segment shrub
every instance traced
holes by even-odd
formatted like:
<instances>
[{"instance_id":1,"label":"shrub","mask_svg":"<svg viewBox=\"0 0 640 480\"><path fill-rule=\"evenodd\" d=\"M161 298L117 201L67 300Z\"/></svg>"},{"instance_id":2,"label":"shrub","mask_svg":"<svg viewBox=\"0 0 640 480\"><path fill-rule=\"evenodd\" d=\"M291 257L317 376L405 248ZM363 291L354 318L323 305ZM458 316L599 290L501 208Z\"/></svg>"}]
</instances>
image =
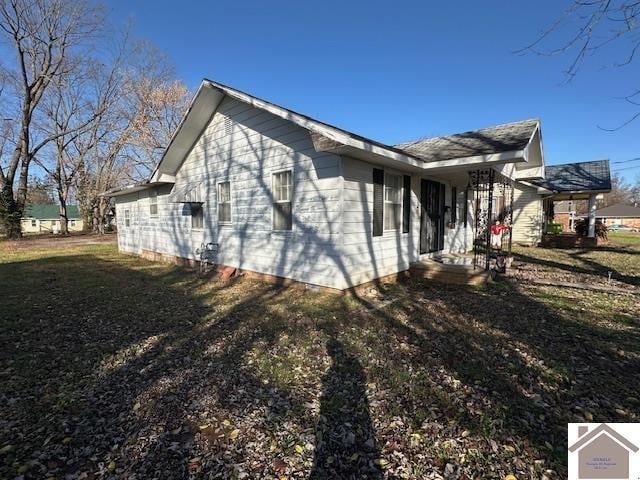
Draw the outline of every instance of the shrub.
<instances>
[{"instance_id":1,"label":"shrub","mask_svg":"<svg viewBox=\"0 0 640 480\"><path fill-rule=\"evenodd\" d=\"M562 233L563 229L563 225L562 224L554 223L548 223L547 226L547 233L553 234L557 234Z\"/></svg>"},{"instance_id":2,"label":"shrub","mask_svg":"<svg viewBox=\"0 0 640 480\"><path fill-rule=\"evenodd\" d=\"M578 236L588 236L588 219L578 219L575 224L575 231ZM595 231L596 237L601 239L606 240L608 231L607 227L600 221L596 221L595 227Z\"/></svg>"}]
</instances>

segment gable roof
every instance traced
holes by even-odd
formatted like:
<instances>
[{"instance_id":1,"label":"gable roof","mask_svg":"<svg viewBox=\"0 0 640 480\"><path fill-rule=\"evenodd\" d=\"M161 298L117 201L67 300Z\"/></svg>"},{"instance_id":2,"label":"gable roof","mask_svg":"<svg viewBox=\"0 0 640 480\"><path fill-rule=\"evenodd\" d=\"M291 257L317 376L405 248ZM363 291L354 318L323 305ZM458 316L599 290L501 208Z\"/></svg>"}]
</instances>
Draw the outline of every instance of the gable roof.
<instances>
[{"instance_id":1,"label":"gable roof","mask_svg":"<svg viewBox=\"0 0 640 480\"><path fill-rule=\"evenodd\" d=\"M545 179L532 181L536 185L554 192L611 191L611 182L609 164L609 160L592 161L555 165L547 165L545 168Z\"/></svg>"},{"instance_id":2,"label":"gable roof","mask_svg":"<svg viewBox=\"0 0 640 480\"><path fill-rule=\"evenodd\" d=\"M24 218L32 218L44 220L53 219L57 219L60 217L59 206L55 204L33 204L26 206L23 217ZM75 205L67 205L67 219L76 219L80 217L78 207Z\"/></svg>"},{"instance_id":3,"label":"gable roof","mask_svg":"<svg viewBox=\"0 0 640 480\"><path fill-rule=\"evenodd\" d=\"M318 120L217 82L204 79L150 179L150 183L175 181L175 175L189 152L193 147L216 111L223 98L229 97L289 121L309 131L316 150L361 158L389 166L415 171L461 165L456 159L471 163L496 164L508 161L525 163L535 168L544 167L541 152L532 163L524 149L533 141L534 135L539 129L539 120L529 120L447 137L428 141L410 142L414 144L432 145L428 150L404 145L387 145ZM454 140L465 145L466 149L454 151ZM446 158L446 162L437 162Z\"/></svg>"},{"instance_id":4,"label":"gable roof","mask_svg":"<svg viewBox=\"0 0 640 480\"><path fill-rule=\"evenodd\" d=\"M373 155L419 169L424 166L424 161L420 158L396 148L320 121L212 80L204 79L197 91L161 159L151 177L151 183L167 180L174 175L184 159L202 133L223 98L227 96L282 118L310 131L315 142L321 142L325 145L330 144L335 148L345 148L368 152Z\"/></svg>"},{"instance_id":5,"label":"gable roof","mask_svg":"<svg viewBox=\"0 0 640 480\"><path fill-rule=\"evenodd\" d=\"M631 205L621 204L614 204L595 211L596 217L635 217L640 218L640 207L636 207Z\"/></svg>"},{"instance_id":6,"label":"gable roof","mask_svg":"<svg viewBox=\"0 0 640 480\"><path fill-rule=\"evenodd\" d=\"M639 448L606 424L602 424L579 438L579 440L569 447L569 451L573 452L580 449L593 439L594 439L600 435L606 433L629 450L633 452L637 452Z\"/></svg>"},{"instance_id":7,"label":"gable roof","mask_svg":"<svg viewBox=\"0 0 640 480\"><path fill-rule=\"evenodd\" d=\"M445 136L421 139L396 145L396 148L427 161L437 161L514 151L523 150L529 143L539 125L539 119L527 120L503 124L491 127Z\"/></svg>"}]
</instances>

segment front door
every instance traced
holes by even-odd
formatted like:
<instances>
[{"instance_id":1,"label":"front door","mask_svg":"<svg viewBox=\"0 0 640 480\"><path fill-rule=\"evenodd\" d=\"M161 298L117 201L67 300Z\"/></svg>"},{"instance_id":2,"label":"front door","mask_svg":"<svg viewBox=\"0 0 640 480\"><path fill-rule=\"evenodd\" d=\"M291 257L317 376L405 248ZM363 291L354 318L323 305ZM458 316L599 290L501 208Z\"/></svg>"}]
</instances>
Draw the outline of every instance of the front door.
<instances>
[{"instance_id":1,"label":"front door","mask_svg":"<svg viewBox=\"0 0 640 480\"><path fill-rule=\"evenodd\" d=\"M421 254L439 251L444 248L444 213L445 185L438 182L422 179L421 182L421 209L420 232L420 252Z\"/></svg>"}]
</instances>

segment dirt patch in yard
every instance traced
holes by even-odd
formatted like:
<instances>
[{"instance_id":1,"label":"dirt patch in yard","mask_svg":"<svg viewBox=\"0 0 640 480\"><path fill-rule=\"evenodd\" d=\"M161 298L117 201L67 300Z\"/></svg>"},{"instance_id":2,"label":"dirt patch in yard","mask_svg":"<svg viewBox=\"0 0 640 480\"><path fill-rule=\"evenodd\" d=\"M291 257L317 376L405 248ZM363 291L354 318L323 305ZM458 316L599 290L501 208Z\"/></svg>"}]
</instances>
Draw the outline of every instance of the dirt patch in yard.
<instances>
[{"instance_id":1,"label":"dirt patch in yard","mask_svg":"<svg viewBox=\"0 0 640 480\"><path fill-rule=\"evenodd\" d=\"M76 247L86 245L113 244L117 242L117 235L113 233L103 235L91 234L55 235L40 235L26 236L18 240L3 240L1 244L4 249L17 251L21 251L33 249L60 248Z\"/></svg>"}]
</instances>

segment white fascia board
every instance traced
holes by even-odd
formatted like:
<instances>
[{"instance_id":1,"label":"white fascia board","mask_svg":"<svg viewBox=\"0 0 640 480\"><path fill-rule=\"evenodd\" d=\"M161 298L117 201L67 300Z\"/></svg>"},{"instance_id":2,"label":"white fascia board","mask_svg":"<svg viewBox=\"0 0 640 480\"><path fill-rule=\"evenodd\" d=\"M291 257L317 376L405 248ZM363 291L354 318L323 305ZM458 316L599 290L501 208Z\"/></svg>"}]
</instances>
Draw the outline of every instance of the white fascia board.
<instances>
[{"instance_id":1,"label":"white fascia board","mask_svg":"<svg viewBox=\"0 0 640 480\"><path fill-rule=\"evenodd\" d=\"M517 150L515 151L503 152L499 153L473 156L430 162L426 162L424 165L424 170L435 170L444 168L459 167L465 167L474 168L503 163L520 163L525 161L523 156L524 152L523 150Z\"/></svg>"},{"instance_id":2,"label":"white fascia board","mask_svg":"<svg viewBox=\"0 0 640 480\"><path fill-rule=\"evenodd\" d=\"M158 177L153 181L164 183L175 183L176 179L175 175L167 174L169 173L158 172L156 176Z\"/></svg>"},{"instance_id":3,"label":"white fascia board","mask_svg":"<svg viewBox=\"0 0 640 480\"><path fill-rule=\"evenodd\" d=\"M132 184L122 187L118 187L99 194L99 196L104 197L116 197L126 195L159 186L166 185L174 182L155 181L157 182L146 182L142 183Z\"/></svg>"},{"instance_id":4,"label":"white fascia board","mask_svg":"<svg viewBox=\"0 0 640 480\"><path fill-rule=\"evenodd\" d=\"M494 170L499 173L503 176L511 180L516 180L516 169L514 163L505 163L495 167L494 166Z\"/></svg>"},{"instance_id":5,"label":"white fascia board","mask_svg":"<svg viewBox=\"0 0 640 480\"><path fill-rule=\"evenodd\" d=\"M518 182L526 186L536 189L536 192L541 195L549 195L554 194L554 192L545 188L539 186L527 181L522 180L518 180Z\"/></svg>"},{"instance_id":6,"label":"white fascia board","mask_svg":"<svg viewBox=\"0 0 640 480\"><path fill-rule=\"evenodd\" d=\"M524 170L525 172L529 170L539 169L534 176L526 173L525 173L519 178L544 178L545 169L544 156L544 150L542 142L542 136L539 122L531 136L527 145L523 150L524 154L525 164L521 164L519 170ZM531 148L537 135L538 137L538 144L540 155L537 159L532 157Z\"/></svg>"},{"instance_id":7,"label":"white fascia board","mask_svg":"<svg viewBox=\"0 0 640 480\"><path fill-rule=\"evenodd\" d=\"M540 180L544 178L543 166L533 166L533 167L517 170L516 169L515 175L515 179L522 180Z\"/></svg>"},{"instance_id":8,"label":"white fascia board","mask_svg":"<svg viewBox=\"0 0 640 480\"><path fill-rule=\"evenodd\" d=\"M160 181L161 175L166 174L174 176L210 121L218 107L224 95L214 95L220 91L211 89L204 81L198 89L174 133L159 163L151 176L151 181Z\"/></svg>"}]
</instances>

